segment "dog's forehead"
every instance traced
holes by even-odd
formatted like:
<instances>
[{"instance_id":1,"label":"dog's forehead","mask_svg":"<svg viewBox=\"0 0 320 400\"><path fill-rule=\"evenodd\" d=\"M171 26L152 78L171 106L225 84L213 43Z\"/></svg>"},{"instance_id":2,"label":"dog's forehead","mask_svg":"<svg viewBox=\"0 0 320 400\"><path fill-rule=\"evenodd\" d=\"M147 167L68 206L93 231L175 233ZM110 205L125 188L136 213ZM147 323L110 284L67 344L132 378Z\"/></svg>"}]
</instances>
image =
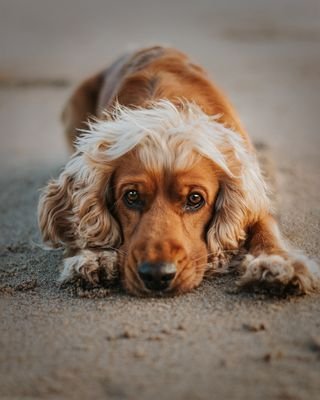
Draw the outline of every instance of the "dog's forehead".
<instances>
[{"instance_id":1,"label":"dog's forehead","mask_svg":"<svg viewBox=\"0 0 320 400\"><path fill-rule=\"evenodd\" d=\"M143 163L136 152L130 152L121 158L117 164L114 175L115 183L117 187L133 183L140 183L149 186L161 186L175 185L179 187L197 185L212 187L213 189L218 186L218 179L219 171L212 161L199 155L195 159L195 160L190 167L185 169L181 168L169 169L171 168L150 168L150 166Z\"/></svg>"}]
</instances>

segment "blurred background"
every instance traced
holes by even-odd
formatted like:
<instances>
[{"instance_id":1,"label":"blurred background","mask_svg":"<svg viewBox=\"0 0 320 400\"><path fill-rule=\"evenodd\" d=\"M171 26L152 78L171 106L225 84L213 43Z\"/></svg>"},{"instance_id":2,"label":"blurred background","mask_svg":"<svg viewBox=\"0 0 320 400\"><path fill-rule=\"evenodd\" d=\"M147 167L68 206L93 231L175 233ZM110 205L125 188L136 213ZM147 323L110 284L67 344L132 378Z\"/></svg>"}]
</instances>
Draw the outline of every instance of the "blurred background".
<instances>
[{"instance_id":1,"label":"blurred background","mask_svg":"<svg viewBox=\"0 0 320 400\"><path fill-rule=\"evenodd\" d=\"M227 92L252 136L271 142L282 153L284 145L299 158L303 149L299 146L302 132L308 131L313 140L317 140L320 82L320 4L318 0L215 0L165 0L159 1L137 0L54 0L0 0L0 112L2 124L1 133L1 165L13 166L17 163L55 162L65 155L65 148L59 123L59 113L73 86L86 76L104 67L126 50L159 43L174 46L188 53L197 62L203 65L220 86ZM315 147L311 146L304 151L314 158Z\"/></svg>"}]
</instances>

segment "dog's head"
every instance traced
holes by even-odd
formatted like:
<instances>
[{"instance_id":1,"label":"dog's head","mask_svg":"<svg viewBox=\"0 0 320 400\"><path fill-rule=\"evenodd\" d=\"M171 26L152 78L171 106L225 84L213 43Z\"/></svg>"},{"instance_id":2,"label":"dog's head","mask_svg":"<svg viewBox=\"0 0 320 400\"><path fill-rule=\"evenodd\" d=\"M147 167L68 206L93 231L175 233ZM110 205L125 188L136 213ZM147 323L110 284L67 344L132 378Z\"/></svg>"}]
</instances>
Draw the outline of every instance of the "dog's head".
<instances>
[{"instance_id":1,"label":"dog's head","mask_svg":"<svg viewBox=\"0 0 320 400\"><path fill-rule=\"evenodd\" d=\"M64 246L70 249L117 249L119 256L118 262L124 286L129 292L137 294L156 292L177 293L187 291L197 286L208 269L217 268L226 262L229 254L236 250L245 236L244 228L268 207L264 184L254 156L240 135L226 128L213 117L205 115L198 106L188 103L177 107L168 101L161 101L148 108L129 109L118 107L112 118L92 123L88 132L79 139L76 152L58 179L49 183L41 198L39 208L39 221L44 240L53 247Z\"/></svg>"}]
</instances>

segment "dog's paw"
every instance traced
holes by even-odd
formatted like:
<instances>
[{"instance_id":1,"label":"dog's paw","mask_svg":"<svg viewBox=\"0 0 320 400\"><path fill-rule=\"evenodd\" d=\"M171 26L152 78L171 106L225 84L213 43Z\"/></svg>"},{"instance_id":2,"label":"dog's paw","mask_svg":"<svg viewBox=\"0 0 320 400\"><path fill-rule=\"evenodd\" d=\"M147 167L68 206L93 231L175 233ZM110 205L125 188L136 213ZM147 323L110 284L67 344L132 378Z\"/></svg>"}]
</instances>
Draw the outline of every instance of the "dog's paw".
<instances>
[{"instance_id":1,"label":"dog's paw","mask_svg":"<svg viewBox=\"0 0 320 400\"><path fill-rule=\"evenodd\" d=\"M118 268L117 264L118 260L117 253L113 251L94 252L89 250L82 250L78 255L64 259L62 272L61 272L59 280L62 283L66 283L76 279L80 278L92 285L102 285L114 282L118 277Z\"/></svg>"},{"instance_id":2,"label":"dog's paw","mask_svg":"<svg viewBox=\"0 0 320 400\"><path fill-rule=\"evenodd\" d=\"M242 274L238 282L239 286L246 287L263 287L276 290L277 292L292 291L298 294L303 294L318 291L320 290L320 270L317 264L313 261L302 255L284 257L279 255L272 255L262 254L256 257L248 254L244 259L241 265Z\"/></svg>"}]
</instances>

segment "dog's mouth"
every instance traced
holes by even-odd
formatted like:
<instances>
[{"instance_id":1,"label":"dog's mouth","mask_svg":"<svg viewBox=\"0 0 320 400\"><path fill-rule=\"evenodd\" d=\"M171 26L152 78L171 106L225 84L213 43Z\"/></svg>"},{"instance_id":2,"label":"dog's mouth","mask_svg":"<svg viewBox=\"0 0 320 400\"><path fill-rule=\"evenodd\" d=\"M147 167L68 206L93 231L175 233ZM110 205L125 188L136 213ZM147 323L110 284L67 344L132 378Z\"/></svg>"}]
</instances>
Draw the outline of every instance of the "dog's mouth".
<instances>
[{"instance_id":1,"label":"dog's mouth","mask_svg":"<svg viewBox=\"0 0 320 400\"><path fill-rule=\"evenodd\" d=\"M122 285L127 292L133 295L143 297L170 297L176 295L179 291L176 285L168 285L164 283L144 282L137 276L132 282L131 278L129 281L124 278L122 281Z\"/></svg>"},{"instance_id":2,"label":"dog's mouth","mask_svg":"<svg viewBox=\"0 0 320 400\"><path fill-rule=\"evenodd\" d=\"M125 290L135 296L148 297L153 297L157 298L162 297L173 297L190 291L199 286L204 276L205 269L198 270L198 268L189 266L189 268L185 267L173 273L173 268L170 264L165 266L166 275L161 275L158 270L153 276L147 274L143 275L140 268L140 274L136 269L133 273L125 274L122 278L122 284ZM153 268L158 268L159 266L153 266Z\"/></svg>"}]
</instances>

